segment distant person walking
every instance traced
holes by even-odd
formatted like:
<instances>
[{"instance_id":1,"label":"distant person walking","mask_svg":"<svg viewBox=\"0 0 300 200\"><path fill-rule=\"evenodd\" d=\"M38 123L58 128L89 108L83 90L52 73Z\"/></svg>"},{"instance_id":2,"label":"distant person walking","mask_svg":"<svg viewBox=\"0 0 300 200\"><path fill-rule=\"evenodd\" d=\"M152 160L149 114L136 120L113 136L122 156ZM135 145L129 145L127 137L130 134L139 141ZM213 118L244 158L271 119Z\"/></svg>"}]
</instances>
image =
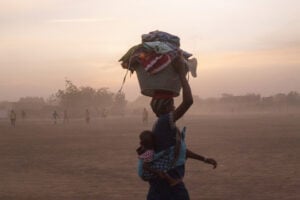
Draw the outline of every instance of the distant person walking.
<instances>
[{"instance_id":1,"label":"distant person walking","mask_svg":"<svg viewBox=\"0 0 300 200\"><path fill-rule=\"evenodd\" d=\"M21 112L22 121L23 120L27 119L26 118L26 113L23 109Z\"/></svg>"},{"instance_id":2,"label":"distant person walking","mask_svg":"<svg viewBox=\"0 0 300 200\"><path fill-rule=\"evenodd\" d=\"M57 124L57 120L59 117L59 116L56 110L55 110L52 115L54 122L54 124Z\"/></svg>"},{"instance_id":3,"label":"distant person walking","mask_svg":"<svg viewBox=\"0 0 300 200\"><path fill-rule=\"evenodd\" d=\"M108 114L107 110L105 109L107 108L103 108L101 112L101 116L102 118L106 118Z\"/></svg>"},{"instance_id":4,"label":"distant person walking","mask_svg":"<svg viewBox=\"0 0 300 200\"><path fill-rule=\"evenodd\" d=\"M142 122L143 124L147 124L148 122L148 112L146 108L144 108L143 111L142 118Z\"/></svg>"},{"instance_id":5,"label":"distant person walking","mask_svg":"<svg viewBox=\"0 0 300 200\"><path fill-rule=\"evenodd\" d=\"M63 121L64 124L69 123L68 111L66 110L64 110Z\"/></svg>"},{"instance_id":6,"label":"distant person walking","mask_svg":"<svg viewBox=\"0 0 300 200\"><path fill-rule=\"evenodd\" d=\"M16 114L14 110L11 110L10 115L10 121L12 126L15 127L16 123L16 118L17 118Z\"/></svg>"},{"instance_id":7,"label":"distant person walking","mask_svg":"<svg viewBox=\"0 0 300 200\"><path fill-rule=\"evenodd\" d=\"M90 114L88 109L86 109L85 116L85 120L88 125L90 121Z\"/></svg>"}]
</instances>

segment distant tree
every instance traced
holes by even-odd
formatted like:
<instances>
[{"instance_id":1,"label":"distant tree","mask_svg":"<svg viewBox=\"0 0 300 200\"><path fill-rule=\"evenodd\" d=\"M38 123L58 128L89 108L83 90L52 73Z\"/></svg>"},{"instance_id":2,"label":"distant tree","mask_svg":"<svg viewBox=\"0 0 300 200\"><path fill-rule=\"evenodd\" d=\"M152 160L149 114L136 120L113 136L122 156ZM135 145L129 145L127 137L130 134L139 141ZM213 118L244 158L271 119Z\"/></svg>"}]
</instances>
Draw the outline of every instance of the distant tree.
<instances>
[{"instance_id":1,"label":"distant tree","mask_svg":"<svg viewBox=\"0 0 300 200\"><path fill-rule=\"evenodd\" d=\"M280 104L288 102L287 101L287 95L282 93L279 93L273 96L273 98L275 103Z\"/></svg>"},{"instance_id":2,"label":"distant tree","mask_svg":"<svg viewBox=\"0 0 300 200\"><path fill-rule=\"evenodd\" d=\"M280 111L285 110L288 106L287 95L282 93L277 93L279 94L276 94L272 96L273 100L273 101L271 106L278 111Z\"/></svg>"},{"instance_id":3,"label":"distant tree","mask_svg":"<svg viewBox=\"0 0 300 200\"><path fill-rule=\"evenodd\" d=\"M46 104L46 103L42 97L21 97L15 104L15 108L23 110L21 109L37 110L42 109Z\"/></svg>"},{"instance_id":4,"label":"distant tree","mask_svg":"<svg viewBox=\"0 0 300 200\"><path fill-rule=\"evenodd\" d=\"M97 107L96 96L96 90L90 87L79 87L81 88L77 91L78 93L78 98L77 100L81 107Z\"/></svg>"},{"instance_id":5,"label":"distant tree","mask_svg":"<svg viewBox=\"0 0 300 200\"><path fill-rule=\"evenodd\" d=\"M125 93L122 92L118 92L114 97L114 101L112 106L112 110L111 110L113 114L122 115L126 114L125 113L125 110L127 103L125 96Z\"/></svg>"},{"instance_id":6,"label":"distant tree","mask_svg":"<svg viewBox=\"0 0 300 200\"><path fill-rule=\"evenodd\" d=\"M258 94L255 94L251 93L249 94L248 94L244 96L244 102L251 104L255 104L260 102L261 98L262 97Z\"/></svg>"},{"instance_id":7,"label":"distant tree","mask_svg":"<svg viewBox=\"0 0 300 200\"><path fill-rule=\"evenodd\" d=\"M66 80L65 86L65 90L58 90L55 96L59 105L65 109L73 109L92 108L96 110L97 111L102 109L105 108L111 107L114 103L114 94L107 89L109 88L105 88L95 89L91 87L77 87L72 81L68 80ZM116 101L120 101L119 99Z\"/></svg>"},{"instance_id":8,"label":"distant tree","mask_svg":"<svg viewBox=\"0 0 300 200\"><path fill-rule=\"evenodd\" d=\"M56 97L58 98L60 105L66 108L80 106L79 100L80 102L80 97L79 90L76 85L75 85L69 80L65 80L65 90L58 90L57 94L56 92Z\"/></svg>"},{"instance_id":9,"label":"distant tree","mask_svg":"<svg viewBox=\"0 0 300 200\"><path fill-rule=\"evenodd\" d=\"M97 90L95 96L95 101L97 102L97 106L101 108L102 110L102 108L106 108L112 106L113 102L113 98L114 94L107 89L109 88L101 88Z\"/></svg>"},{"instance_id":10,"label":"distant tree","mask_svg":"<svg viewBox=\"0 0 300 200\"><path fill-rule=\"evenodd\" d=\"M295 92L296 91L292 91L288 93L287 96L287 101L289 105L300 105L300 97L299 93Z\"/></svg>"},{"instance_id":11,"label":"distant tree","mask_svg":"<svg viewBox=\"0 0 300 200\"><path fill-rule=\"evenodd\" d=\"M56 95L57 94L51 94L46 100L46 104L50 106L58 106L59 104L59 100Z\"/></svg>"},{"instance_id":12,"label":"distant tree","mask_svg":"<svg viewBox=\"0 0 300 200\"><path fill-rule=\"evenodd\" d=\"M221 96L221 97L220 101L225 103L226 101L226 103L233 102L234 95L226 93L223 93Z\"/></svg>"}]
</instances>

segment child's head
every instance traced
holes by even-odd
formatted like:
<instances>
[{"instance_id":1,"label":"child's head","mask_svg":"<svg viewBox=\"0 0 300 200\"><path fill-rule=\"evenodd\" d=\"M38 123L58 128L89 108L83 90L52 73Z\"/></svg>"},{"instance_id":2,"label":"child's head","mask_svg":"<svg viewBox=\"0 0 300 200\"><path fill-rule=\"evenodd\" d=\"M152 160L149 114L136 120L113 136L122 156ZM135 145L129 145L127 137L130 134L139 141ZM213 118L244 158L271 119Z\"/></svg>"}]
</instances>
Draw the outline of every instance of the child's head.
<instances>
[{"instance_id":1,"label":"child's head","mask_svg":"<svg viewBox=\"0 0 300 200\"><path fill-rule=\"evenodd\" d=\"M140 139L140 145L144 147L146 149L153 149L154 147L154 140L152 132L148 130L146 130L142 132L141 133L139 137Z\"/></svg>"},{"instance_id":2,"label":"child's head","mask_svg":"<svg viewBox=\"0 0 300 200\"><path fill-rule=\"evenodd\" d=\"M174 99L171 97L167 98L152 98L151 103L151 107L153 111L156 115L158 118L161 115L168 113L174 110L175 108L174 103Z\"/></svg>"}]
</instances>

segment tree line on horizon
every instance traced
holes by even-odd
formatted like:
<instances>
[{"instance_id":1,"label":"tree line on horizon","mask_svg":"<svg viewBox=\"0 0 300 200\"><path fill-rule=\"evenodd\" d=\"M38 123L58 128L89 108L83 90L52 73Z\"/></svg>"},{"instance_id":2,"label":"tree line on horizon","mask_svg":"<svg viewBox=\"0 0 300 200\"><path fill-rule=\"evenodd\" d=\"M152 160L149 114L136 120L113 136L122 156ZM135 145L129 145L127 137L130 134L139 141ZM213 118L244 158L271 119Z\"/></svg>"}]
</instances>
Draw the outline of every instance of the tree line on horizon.
<instances>
[{"instance_id":1,"label":"tree line on horizon","mask_svg":"<svg viewBox=\"0 0 300 200\"><path fill-rule=\"evenodd\" d=\"M189 110L189 114L214 113L228 113L251 112L300 112L300 93L293 91L286 94L280 93L269 96L262 96L259 94L252 93L243 95L236 95L227 93L223 93L220 97L202 98L196 95L194 96L194 100L193 109ZM128 107L136 113L140 112L142 107L149 107L149 103L150 101L149 97L140 96L133 102L129 102ZM175 105L179 104L181 100L181 96L175 99Z\"/></svg>"},{"instance_id":2,"label":"tree line on horizon","mask_svg":"<svg viewBox=\"0 0 300 200\"><path fill-rule=\"evenodd\" d=\"M100 116L103 111L107 112L111 115L123 115L126 113L136 114L140 113L143 108L150 108L149 103L151 98L142 96L131 102L127 101L126 98L125 93L121 92L114 93L109 90L109 88L102 88L96 89L88 86L84 87L79 87L69 80L65 80L65 89L59 89L56 93L51 95L48 99L44 100L44 98L38 97L22 97L16 102L0 102L0 110L10 109L21 110L25 110L36 116L44 116L48 113L54 110L62 111L67 110L70 114L70 116L78 117L83 115L85 110L89 109L94 116ZM294 90L286 94L282 93L264 97L259 94L236 95L225 93L220 96L222 97L208 98L201 98L198 96L194 96L194 103L193 108L190 113L195 114L209 112L259 112L263 111L278 112L285 112L300 111L300 94ZM180 97L174 101L180 101Z\"/></svg>"},{"instance_id":3,"label":"tree line on horizon","mask_svg":"<svg viewBox=\"0 0 300 200\"><path fill-rule=\"evenodd\" d=\"M78 117L83 116L87 108L93 116L99 116L104 112L108 112L113 115L124 115L127 102L125 97L125 93L121 92L113 93L107 88L102 88L96 89L88 86L84 87L83 86L79 87L69 80L65 80L65 89L59 89L56 93L52 94L49 98L45 100L44 98L38 97L24 97L20 98L17 102L0 102L0 110L3 109L25 110L31 113L31 115L43 117L49 115L55 110L59 112L67 111L71 117Z\"/></svg>"},{"instance_id":4,"label":"tree line on horizon","mask_svg":"<svg viewBox=\"0 0 300 200\"><path fill-rule=\"evenodd\" d=\"M203 99L196 96L196 104L197 104L208 111L219 112L217 111L230 112L294 112L292 111L300 112L300 92L292 91L286 94L280 93L269 96L262 96L259 94L254 94L236 95L224 93L218 98L211 98Z\"/></svg>"}]
</instances>

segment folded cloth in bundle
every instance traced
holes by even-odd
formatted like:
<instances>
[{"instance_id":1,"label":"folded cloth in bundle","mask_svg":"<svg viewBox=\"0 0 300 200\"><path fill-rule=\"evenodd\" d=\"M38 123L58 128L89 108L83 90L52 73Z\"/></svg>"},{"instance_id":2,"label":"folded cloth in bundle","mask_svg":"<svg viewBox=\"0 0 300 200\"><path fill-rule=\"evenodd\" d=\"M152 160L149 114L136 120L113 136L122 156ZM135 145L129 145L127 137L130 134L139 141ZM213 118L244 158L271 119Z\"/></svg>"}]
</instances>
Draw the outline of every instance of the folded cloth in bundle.
<instances>
[{"instance_id":1,"label":"folded cloth in bundle","mask_svg":"<svg viewBox=\"0 0 300 200\"><path fill-rule=\"evenodd\" d=\"M136 51L137 50L142 47L142 44L138 44L140 45L136 45L130 48L126 53L127 54L125 54L118 60L124 62L129 62L129 61L132 56Z\"/></svg>"},{"instance_id":2,"label":"folded cloth in bundle","mask_svg":"<svg viewBox=\"0 0 300 200\"><path fill-rule=\"evenodd\" d=\"M192 73L190 74L194 77L197 77L197 59L195 58L190 58L192 59L185 60L185 63L188 68L188 70Z\"/></svg>"},{"instance_id":3,"label":"folded cloth in bundle","mask_svg":"<svg viewBox=\"0 0 300 200\"><path fill-rule=\"evenodd\" d=\"M149 32L148 34L143 34L142 37L142 42L143 44L147 42L153 42L158 41L166 44L170 48L177 51L178 50L180 50L180 39L179 37L166 32L156 30L156 31ZM187 59L193 55L185 51L183 51L183 56Z\"/></svg>"},{"instance_id":4,"label":"folded cloth in bundle","mask_svg":"<svg viewBox=\"0 0 300 200\"><path fill-rule=\"evenodd\" d=\"M173 60L178 54L179 49L183 52L183 57L188 61L188 58L193 55L187 52L183 51L179 48L180 44L180 39L176 36L165 32L159 31L153 31L149 33L142 35L142 44L136 45L130 48L124 56L120 59L122 67L128 69L132 72L134 71L134 65L138 63L143 66L145 70L151 74L155 74L166 68ZM188 67L190 62L185 62Z\"/></svg>"},{"instance_id":5,"label":"folded cloth in bundle","mask_svg":"<svg viewBox=\"0 0 300 200\"><path fill-rule=\"evenodd\" d=\"M164 42L156 41L152 41L154 42L144 42L143 45L145 48L155 51L155 53L162 54L164 54L172 52L176 52L178 48L173 48L166 43Z\"/></svg>"},{"instance_id":6,"label":"folded cloth in bundle","mask_svg":"<svg viewBox=\"0 0 300 200\"><path fill-rule=\"evenodd\" d=\"M172 60L170 55L166 54L158 54L154 52L150 52L152 53L146 53L141 55L140 58L140 63L144 68L145 70L151 74L154 74L160 71L166 67L170 64Z\"/></svg>"},{"instance_id":7,"label":"folded cloth in bundle","mask_svg":"<svg viewBox=\"0 0 300 200\"><path fill-rule=\"evenodd\" d=\"M174 48L179 48L180 46L180 39L179 37L166 32L156 30L156 31L149 32L148 34L143 34L142 37L142 42L151 42L155 41L168 42Z\"/></svg>"}]
</instances>

